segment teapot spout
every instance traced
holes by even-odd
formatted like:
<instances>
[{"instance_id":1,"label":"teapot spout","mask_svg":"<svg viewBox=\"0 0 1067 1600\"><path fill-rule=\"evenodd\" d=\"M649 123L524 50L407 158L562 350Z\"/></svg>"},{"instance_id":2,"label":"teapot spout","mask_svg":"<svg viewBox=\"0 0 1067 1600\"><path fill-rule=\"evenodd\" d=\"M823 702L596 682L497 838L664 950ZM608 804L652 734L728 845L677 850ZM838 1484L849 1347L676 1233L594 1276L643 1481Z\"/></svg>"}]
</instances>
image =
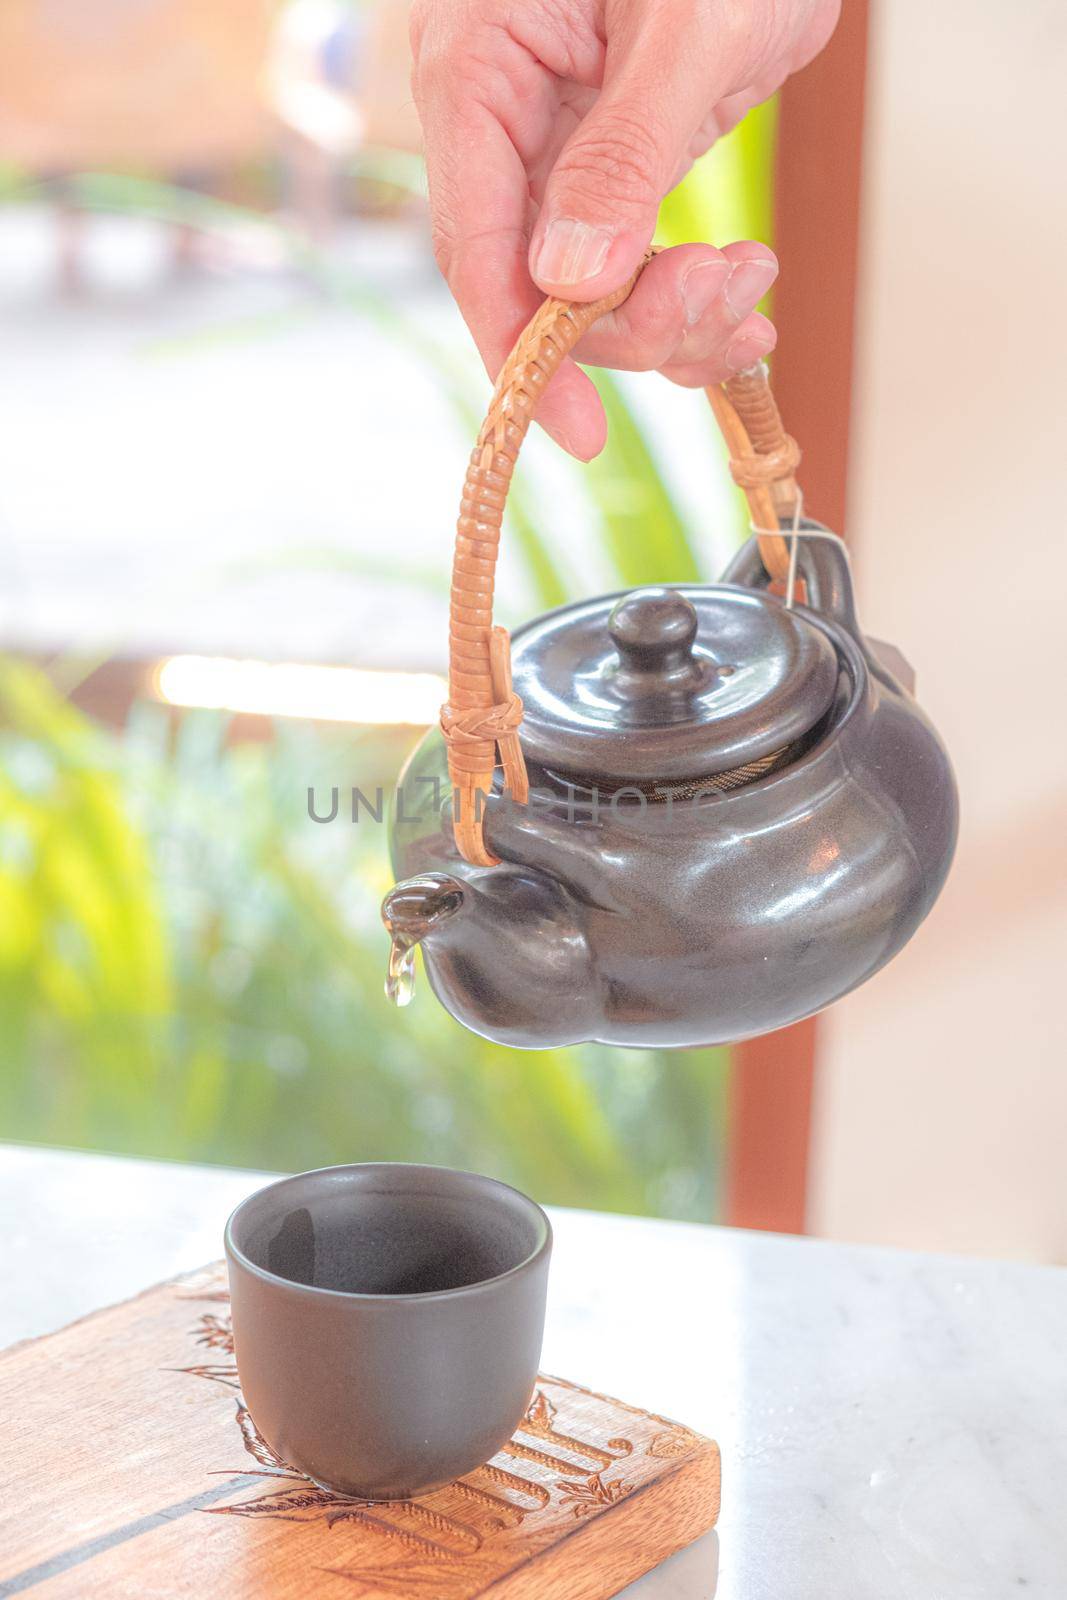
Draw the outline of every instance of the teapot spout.
<instances>
[{"instance_id":1,"label":"teapot spout","mask_svg":"<svg viewBox=\"0 0 1067 1600\"><path fill-rule=\"evenodd\" d=\"M583 907L555 880L542 872L505 863L479 875L477 883L434 872L403 880L385 898L381 915L392 940L388 996L400 1005L410 999L415 944L421 944L425 969L434 992L452 1015L481 1036L519 1048L550 1048L596 1037L602 1026L603 1002L595 966L586 935Z\"/></svg>"},{"instance_id":2,"label":"teapot spout","mask_svg":"<svg viewBox=\"0 0 1067 1600\"><path fill-rule=\"evenodd\" d=\"M414 996L415 982L414 950L434 929L448 922L464 906L464 888L459 881L445 874L431 873L409 879L394 887L385 898L381 910L382 920L390 936L390 949L385 988L386 997L397 1006L406 1006Z\"/></svg>"},{"instance_id":3,"label":"teapot spout","mask_svg":"<svg viewBox=\"0 0 1067 1600\"><path fill-rule=\"evenodd\" d=\"M381 910L382 922L394 941L408 948L414 948L434 929L458 913L464 905L465 888L458 880L444 873L427 873L406 880L396 885L384 898Z\"/></svg>"}]
</instances>

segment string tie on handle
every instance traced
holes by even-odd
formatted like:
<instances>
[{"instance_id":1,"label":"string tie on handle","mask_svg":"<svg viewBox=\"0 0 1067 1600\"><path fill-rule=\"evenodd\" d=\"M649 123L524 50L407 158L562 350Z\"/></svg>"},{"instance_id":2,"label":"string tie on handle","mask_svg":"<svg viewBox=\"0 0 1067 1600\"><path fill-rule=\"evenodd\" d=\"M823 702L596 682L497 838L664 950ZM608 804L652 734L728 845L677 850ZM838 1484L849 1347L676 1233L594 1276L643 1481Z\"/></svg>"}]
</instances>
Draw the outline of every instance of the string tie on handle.
<instances>
[{"instance_id":1,"label":"string tie on handle","mask_svg":"<svg viewBox=\"0 0 1067 1600\"><path fill-rule=\"evenodd\" d=\"M478 743L487 739L497 743L503 735L518 728L523 718L523 702L513 690L505 701L487 708L475 707L459 712L447 704L441 708L440 725L446 737L457 747Z\"/></svg>"},{"instance_id":2,"label":"string tie on handle","mask_svg":"<svg viewBox=\"0 0 1067 1600\"><path fill-rule=\"evenodd\" d=\"M742 489L758 488L791 478L798 467L801 457L801 451L795 439L790 435L786 435L781 445L769 454L751 454L729 457L729 469L734 482Z\"/></svg>"},{"instance_id":3,"label":"string tie on handle","mask_svg":"<svg viewBox=\"0 0 1067 1600\"><path fill-rule=\"evenodd\" d=\"M803 494L798 485L793 509L791 526L788 539L788 562L787 573L784 584L784 597L786 609L792 610L798 598L798 589L797 576L800 528L803 515ZM767 536L769 530L758 527L754 522L750 522L750 532L758 538ZM800 587L799 598L806 603L806 586L802 583Z\"/></svg>"}]
</instances>

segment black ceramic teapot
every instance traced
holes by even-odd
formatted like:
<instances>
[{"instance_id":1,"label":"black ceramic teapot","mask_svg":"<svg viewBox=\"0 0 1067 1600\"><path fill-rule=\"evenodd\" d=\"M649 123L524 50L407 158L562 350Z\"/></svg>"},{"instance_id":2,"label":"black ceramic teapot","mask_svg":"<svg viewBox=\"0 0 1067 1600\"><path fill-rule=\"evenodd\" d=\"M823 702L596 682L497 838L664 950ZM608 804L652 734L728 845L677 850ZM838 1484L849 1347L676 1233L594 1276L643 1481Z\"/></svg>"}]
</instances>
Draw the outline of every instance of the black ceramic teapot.
<instances>
[{"instance_id":1,"label":"black ceramic teapot","mask_svg":"<svg viewBox=\"0 0 1067 1600\"><path fill-rule=\"evenodd\" d=\"M507 362L470 464L459 521L451 610L449 703L402 773L393 825L394 867L402 880L385 899L382 916L392 937L389 989L403 1000L418 945L438 999L474 1032L518 1047L537 1048L594 1040L632 1047L690 1046L732 1041L777 1029L819 1010L872 975L902 947L930 909L950 868L957 828L957 794L945 748L911 695L907 668L893 649L865 642L855 614L847 554L841 540L798 515L794 444L784 433L761 368L710 394L759 529L716 585L651 588L568 605L525 624L511 640L491 620L493 576L505 491L537 397L570 347L619 295L590 306L546 301Z\"/></svg>"}]
</instances>

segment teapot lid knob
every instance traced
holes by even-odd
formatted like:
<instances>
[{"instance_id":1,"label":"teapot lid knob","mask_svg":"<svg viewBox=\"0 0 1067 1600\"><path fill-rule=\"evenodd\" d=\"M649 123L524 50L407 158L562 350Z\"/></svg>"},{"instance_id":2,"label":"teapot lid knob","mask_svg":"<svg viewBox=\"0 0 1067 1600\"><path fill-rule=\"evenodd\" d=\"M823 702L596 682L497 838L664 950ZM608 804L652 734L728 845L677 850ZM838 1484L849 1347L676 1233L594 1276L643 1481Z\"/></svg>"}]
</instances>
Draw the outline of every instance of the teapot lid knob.
<instances>
[{"instance_id":1,"label":"teapot lid knob","mask_svg":"<svg viewBox=\"0 0 1067 1600\"><path fill-rule=\"evenodd\" d=\"M616 603L608 619L608 631L619 658L609 674L615 692L627 699L678 690L700 691L709 681L710 664L693 651L699 621L694 604L676 589L635 589Z\"/></svg>"},{"instance_id":2,"label":"teapot lid knob","mask_svg":"<svg viewBox=\"0 0 1067 1600\"><path fill-rule=\"evenodd\" d=\"M632 591L617 602L608 619L608 629L624 670L637 673L651 673L673 679L694 674L697 678L705 676L693 651L698 629L698 614L692 602L678 590L660 585Z\"/></svg>"}]
</instances>

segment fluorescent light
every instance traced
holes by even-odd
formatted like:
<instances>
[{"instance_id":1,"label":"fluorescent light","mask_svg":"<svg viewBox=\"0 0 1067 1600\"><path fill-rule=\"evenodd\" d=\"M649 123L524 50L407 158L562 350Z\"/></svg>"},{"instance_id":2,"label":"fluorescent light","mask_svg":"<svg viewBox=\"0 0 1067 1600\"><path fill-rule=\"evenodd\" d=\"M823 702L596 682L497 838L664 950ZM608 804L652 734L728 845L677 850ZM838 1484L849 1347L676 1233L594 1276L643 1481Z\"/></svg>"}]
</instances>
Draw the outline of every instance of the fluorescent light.
<instances>
[{"instance_id":1,"label":"fluorescent light","mask_svg":"<svg viewBox=\"0 0 1067 1600\"><path fill-rule=\"evenodd\" d=\"M341 667L184 655L167 658L157 669L156 684L160 697L173 705L219 709L256 714L368 724L429 726L436 721L448 688L445 679L437 674L381 671Z\"/></svg>"}]
</instances>

